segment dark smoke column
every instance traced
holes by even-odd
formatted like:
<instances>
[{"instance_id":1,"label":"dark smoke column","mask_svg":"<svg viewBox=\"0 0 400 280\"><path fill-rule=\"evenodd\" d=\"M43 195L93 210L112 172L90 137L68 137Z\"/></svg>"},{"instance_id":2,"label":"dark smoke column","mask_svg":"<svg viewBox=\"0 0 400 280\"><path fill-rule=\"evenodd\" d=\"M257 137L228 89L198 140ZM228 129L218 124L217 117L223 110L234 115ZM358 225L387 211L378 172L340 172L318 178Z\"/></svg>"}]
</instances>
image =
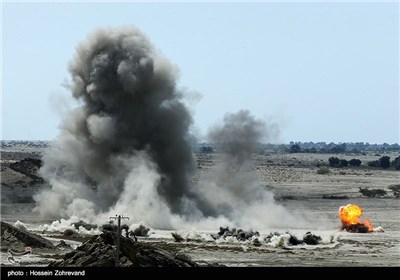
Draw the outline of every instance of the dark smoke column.
<instances>
[{"instance_id":1,"label":"dark smoke column","mask_svg":"<svg viewBox=\"0 0 400 280\"><path fill-rule=\"evenodd\" d=\"M167 60L156 53L147 38L135 28L104 28L96 31L77 47L75 56L69 67L72 78L71 90L74 97L82 101L82 106L74 111L61 125L61 134L55 142L58 152L50 152L44 156L44 166L41 172L51 185L54 180L66 186L73 195L65 194L53 185L52 193L57 193L54 199L59 199L61 209L70 209L77 198L82 198L95 204L95 211L105 211L116 203L127 184L126 180L136 155L144 152L154 165L152 166L160 176L157 191L160 197L169 207L173 213L179 212L181 200L188 191L188 176L195 166L188 137L188 131L192 121L190 114L181 101L176 86L175 70ZM38 202L43 203L43 198L38 197Z\"/></svg>"}]
</instances>

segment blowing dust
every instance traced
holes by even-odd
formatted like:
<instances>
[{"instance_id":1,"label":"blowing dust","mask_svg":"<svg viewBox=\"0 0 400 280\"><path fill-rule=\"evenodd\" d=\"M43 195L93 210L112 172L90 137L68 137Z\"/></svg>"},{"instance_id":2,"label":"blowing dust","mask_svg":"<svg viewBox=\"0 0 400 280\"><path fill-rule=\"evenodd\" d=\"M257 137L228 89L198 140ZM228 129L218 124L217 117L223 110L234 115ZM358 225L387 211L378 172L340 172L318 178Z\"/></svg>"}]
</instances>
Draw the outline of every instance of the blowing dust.
<instances>
[{"instance_id":1,"label":"blowing dust","mask_svg":"<svg viewBox=\"0 0 400 280\"><path fill-rule=\"evenodd\" d=\"M43 157L43 165L40 172L51 187L35 196L36 210L43 218L56 219L77 216L88 221L103 224L112 216L119 214L130 217L129 223L143 222L154 228L187 228L214 229L222 225L262 228L273 227L302 227L309 223L300 215L295 215L276 203L272 194L261 185L258 175L252 166L251 159L259 142L270 137L267 125L261 120L256 119L247 111L240 111L234 114L227 114L221 124L210 129L209 140L217 144L221 157L220 162L206 174L202 175L199 182L195 184L189 182L197 168L191 147L192 139L189 130L193 123L190 112L181 100L186 92L177 88L177 69L164 57L157 52L143 33L133 27L98 29L77 46L75 56L69 65L71 80L70 88L73 97L78 100L80 105L68 114L60 125L60 133Z\"/></svg>"}]
</instances>

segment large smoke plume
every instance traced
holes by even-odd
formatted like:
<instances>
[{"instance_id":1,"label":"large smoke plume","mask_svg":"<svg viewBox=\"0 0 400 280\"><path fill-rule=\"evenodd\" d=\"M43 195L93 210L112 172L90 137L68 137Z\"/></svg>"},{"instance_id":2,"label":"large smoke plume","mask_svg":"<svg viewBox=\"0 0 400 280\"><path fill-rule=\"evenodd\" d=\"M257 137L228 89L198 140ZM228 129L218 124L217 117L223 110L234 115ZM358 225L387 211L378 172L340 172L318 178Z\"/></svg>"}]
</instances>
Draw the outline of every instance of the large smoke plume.
<instances>
[{"instance_id":1,"label":"large smoke plume","mask_svg":"<svg viewBox=\"0 0 400 280\"><path fill-rule=\"evenodd\" d=\"M150 188L173 213L181 212L182 199L190 194L188 187L188 176L193 169L194 163L188 136L188 129L192 122L190 114L179 98L181 94L176 89L176 69L164 58L156 53L147 38L135 28L120 28L118 29L99 29L77 47L75 57L68 67L72 77L71 89L73 97L82 101L82 106L74 110L61 125L61 134L55 142L55 148L44 155L44 165L41 171L44 177L48 179L52 189L41 194L36 198L39 203L38 210L44 216L64 216L83 211L94 213L101 213L119 205L122 200L133 199L127 203L136 208L133 204L140 203L141 188L145 185L151 183ZM144 199L149 209L160 203ZM129 199L126 193L132 189L133 195Z\"/></svg>"},{"instance_id":2,"label":"large smoke plume","mask_svg":"<svg viewBox=\"0 0 400 280\"><path fill-rule=\"evenodd\" d=\"M98 29L76 48L76 54L69 67L72 78L71 89L73 97L80 101L81 105L70 113L61 124L59 136L44 156L41 172L51 188L36 195L37 211L45 218L55 218L76 216L100 223L105 223L110 215L121 214L129 216L132 223L143 221L152 227L165 228L190 226L215 227L223 224L255 227L277 225L294 225L300 221L274 202L272 194L259 184L258 176L251 166L250 160L258 142L265 136L268 129L263 121L254 119L247 110L225 116L223 125L214 127L209 134L211 141L218 143L223 155L222 162L202 177L197 185L189 182L195 167L188 131L192 122L191 115L180 99L183 93L176 89L176 69L163 57L156 52L146 37L135 28L118 28L114 29Z\"/></svg>"}]
</instances>

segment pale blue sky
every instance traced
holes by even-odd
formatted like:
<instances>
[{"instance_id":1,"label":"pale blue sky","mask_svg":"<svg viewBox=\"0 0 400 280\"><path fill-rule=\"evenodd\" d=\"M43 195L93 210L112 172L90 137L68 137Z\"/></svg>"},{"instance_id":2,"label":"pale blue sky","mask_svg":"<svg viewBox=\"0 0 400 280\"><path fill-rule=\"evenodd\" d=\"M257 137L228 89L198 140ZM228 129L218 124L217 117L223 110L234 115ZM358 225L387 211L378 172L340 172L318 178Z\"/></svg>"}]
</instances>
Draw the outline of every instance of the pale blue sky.
<instances>
[{"instance_id":1,"label":"pale blue sky","mask_svg":"<svg viewBox=\"0 0 400 280\"><path fill-rule=\"evenodd\" d=\"M51 99L70 95L61 85L69 76L67 65L73 56L75 46L98 26L134 25L146 34L156 47L180 69L179 86L202 94L201 100L191 105L197 130L204 134L210 126L221 120L225 113L247 108L257 117L271 120L279 125L281 133L278 142L303 141L399 143L399 4L395 2L387 3L279 3L51 3L6 3L2 4L2 139L39 139L50 140L56 137L61 117L52 107Z\"/></svg>"}]
</instances>

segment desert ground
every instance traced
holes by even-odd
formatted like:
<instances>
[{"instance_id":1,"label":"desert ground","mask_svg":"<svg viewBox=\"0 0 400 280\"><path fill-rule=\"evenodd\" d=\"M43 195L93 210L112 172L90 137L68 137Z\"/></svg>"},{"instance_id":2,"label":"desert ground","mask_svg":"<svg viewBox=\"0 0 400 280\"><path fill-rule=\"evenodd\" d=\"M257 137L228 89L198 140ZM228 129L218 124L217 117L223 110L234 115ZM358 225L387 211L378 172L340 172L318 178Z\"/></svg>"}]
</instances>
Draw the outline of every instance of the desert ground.
<instances>
[{"instance_id":1,"label":"desert ground","mask_svg":"<svg viewBox=\"0 0 400 280\"><path fill-rule=\"evenodd\" d=\"M273 192L276 202L293 212L301 212L308 216L323 217L330 226L291 229L281 228L254 229L260 231L260 239L275 231L282 233L289 231L299 237L310 231L323 239L319 245L306 245L290 246L283 241L275 246L264 243L260 246L255 246L250 242L226 241L213 241L206 237L212 232L195 229L191 232L183 232L178 229L171 230L151 229L148 237L138 237L138 241L168 250L182 251L197 263L212 262L229 266L400 266L400 200L389 187L400 183L400 170L373 168L366 166L367 161L377 160L380 156L387 155L392 159L399 156L398 152L354 154L287 153L277 152L269 152L254 157L253 164L266 188ZM37 147L3 147L1 157L1 220L10 224L21 223L30 231L40 235L56 245L62 240L72 246L68 249L34 249L32 254L20 257L14 262L8 262L8 247L1 245L1 266L45 266L54 260L60 259L65 254L89 238L84 236L77 238L66 237L63 233L47 233L40 230L42 225L51 221L41 219L32 210L34 206L33 195L42 188L43 182L37 172L39 167L32 161L26 158L40 159L45 148ZM338 214L339 207L349 204L359 204L364 210L364 217L370 219L374 227L381 226L385 232L357 233L350 233L342 230ZM197 181L199 174L206 171L218 161L218 155L211 153L201 153L196 155L198 166L198 172L192 180ZM353 158L359 158L363 164L359 167L332 168L328 166L328 159L333 156L349 160ZM359 188L382 189L388 193L381 197L365 197L359 192ZM177 232L187 237L183 242L175 242L170 233ZM330 168L328 174L317 174L318 169L323 166ZM22 165L13 165L22 161ZM217 227L213 233L219 232Z\"/></svg>"}]
</instances>

